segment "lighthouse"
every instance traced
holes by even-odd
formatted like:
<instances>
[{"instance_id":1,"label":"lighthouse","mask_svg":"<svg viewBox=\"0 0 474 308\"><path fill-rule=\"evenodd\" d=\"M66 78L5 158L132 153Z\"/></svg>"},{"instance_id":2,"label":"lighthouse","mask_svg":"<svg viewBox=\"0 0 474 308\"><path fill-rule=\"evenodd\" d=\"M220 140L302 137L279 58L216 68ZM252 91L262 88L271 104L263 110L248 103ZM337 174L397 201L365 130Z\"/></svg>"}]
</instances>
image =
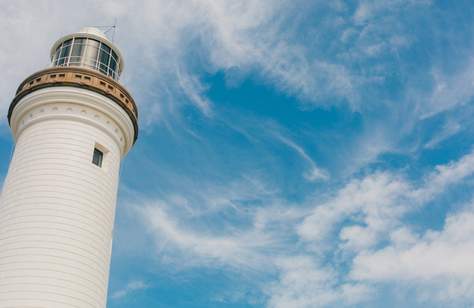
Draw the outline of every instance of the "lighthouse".
<instances>
[{"instance_id":1,"label":"lighthouse","mask_svg":"<svg viewBox=\"0 0 474 308\"><path fill-rule=\"evenodd\" d=\"M51 66L26 78L19 86L8 111L8 120L15 143L14 151L0 198L0 307L19 308L73 308L105 307L106 303L120 165L121 161L134 144L138 136L137 109L134 101L129 93L118 81L125 65L120 50L97 28L85 28L78 32L64 36L54 43L51 50Z\"/></svg>"}]
</instances>

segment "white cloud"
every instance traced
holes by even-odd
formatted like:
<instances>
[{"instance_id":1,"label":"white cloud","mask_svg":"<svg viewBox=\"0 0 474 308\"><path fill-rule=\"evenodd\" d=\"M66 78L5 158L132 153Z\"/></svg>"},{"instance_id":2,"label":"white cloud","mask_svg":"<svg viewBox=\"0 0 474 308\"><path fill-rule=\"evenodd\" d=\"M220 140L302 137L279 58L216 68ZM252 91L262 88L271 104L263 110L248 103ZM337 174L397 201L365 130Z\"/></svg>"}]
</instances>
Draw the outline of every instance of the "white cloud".
<instances>
[{"instance_id":1,"label":"white cloud","mask_svg":"<svg viewBox=\"0 0 474 308\"><path fill-rule=\"evenodd\" d=\"M276 263L280 272L278 281L268 288L267 293L271 296L267 307L284 308L301 308L338 306L358 303L367 298L371 291L364 284L344 283L338 283L338 274L330 268L318 265L315 261L308 256L303 255L280 259Z\"/></svg>"},{"instance_id":2,"label":"white cloud","mask_svg":"<svg viewBox=\"0 0 474 308\"><path fill-rule=\"evenodd\" d=\"M142 123L150 126L157 118L167 121L166 114L175 115L174 111L186 101L194 105L207 116L212 111L212 105L206 96L205 85L198 79L205 72L236 70L256 73L260 78L279 89L311 103L330 104L328 98L338 97L335 101L345 100L352 103L357 99L357 89L363 79L356 77L346 65L328 57L317 55L302 42L288 25L298 20L292 17L300 13L299 1L277 0L270 1L244 0L229 2L217 2L208 0L192 1L145 1L138 4L134 1L87 1L71 10L72 2L64 1L60 3L50 1L32 2L17 1L4 4L0 17L0 33L7 43L0 47L0 70L9 77L0 88L1 97L12 97L14 90L21 80L37 70L47 66L50 45L61 35L76 31L84 26L91 26L99 24L112 24L116 17L119 22L115 39L125 55L126 68L122 80L134 93L141 109ZM0 111L5 112L8 104L2 104Z\"/></svg>"},{"instance_id":3,"label":"white cloud","mask_svg":"<svg viewBox=\"0 0 474 308\"><path fill-rule=\"evenodd\" d=\"M298 48L282 41L280 36L281 26L274 17L282 13L291 15L289 1L266 1L244 0L229 2L218 2L203 0L194 2L184 1L175 1L171 4L166 1L145 1L138 7L134 1L123 2L122 28L128 28L126 34L121 36L124 47L136 45L136 49L132 51L132 59L136 68L129 75L146 76L152 82L144 85L142 80L136 82L130 78L131 84L135 87L156 93L160 103L175 106L181 105L184 97L207 115L211 112L211 104L206 95L204 86L195 73L235 70L260 72L263 77L294 93L299 91L300 83L309 77L304 69L306 63L292 63L293 50ZM145 16L136 20L135 16ZM142 35L133 35L139 31Z\"/></svg>"},{"instance_id":4,"label":"white cloud","mask_svg":"<svg viewBox=\"0 0 474 308\"><path fill-rule=\"evenodd\" d=\"M452 136L458 133L462 128L460 124L456 121L452 120L449 120L444 124L439 133L436 134L423 146L428 149L433 149L439 146L440 143Z\"/></svg>"},{"instance_id":5,"label":"white cloud","mask_svg":"<svg viewBox=\"0 0 474 308\"><path fill-rule=\"evenodd\" d=\"M182 89L185 94L191 101L201 112L207 116L211 116L211 103L203 94L205 89L201 82L194 76L187 74L178 73L178 82Z\"/></svg>"},{"instance_id":6,"label":"white cloud","mask_svg":"<svg viewBox=\"0 0 474 308\"><path fill-rule=\"evenodd\" d=\"M360 281L381 282L390 282L419 287L420 300L448 301L452 305L457 305L461 302L471 302L474 298L474 266L472 259L474 252L474 241L471 235L474 231L474 213L472 205L468 210L449 216L446 220L443 229L439 231L429 230L422 235L408 234L408 239L392 241L392 243L383 249L361 253L354 259L354 263L351 273L352 278ZM430 298L424 298L427 294Z\"/></svg>"},{"instance_id":7,"label":"white cloud","mask_svg":"<svg viewBox=\"0 0 474 308\"><path fill-rule=\"evenodd\" d=\"M356 23L365 23L371 20L369 19L377 18L381 14L388 11L400 10L401 8L405 9L411 7L420 7L426 6L431 4L431 0L387 0L375 1L367 0L359 1L357 8L354 15L354 19Z\"/></svg>"},{"instance_id":8,"label":"white cloud","mask_svg":"<svg viewBox=\"0 0 474 308\"><path fill-rule=\"evenodd\" d=\"M150 287L148 284L141 280L134 280L129 282L128 282L126 286L123 288L116 291L111 294L111 298L115 300L119 300L133 295L135 293L149 288Z\"/></svg>"},{"instance_id":9,"label":"white cloud","mask_svg":"<svg viewBox=\"0 0 474 308\"><path fill-rule=\"evenodd\" d=\"M423 186L413 192L413 197L419 202L428 202L438 194L448 187L463 180L474 173L474 150L455 161L452 161L444 165L435 166L434 171L433 171L425 177Z\"/></svg>"},{"instance_id":10,"label":"white cloud","mask_svg":"<svg viewBox=\"0 0 474 308\"><path fill-rule=\"evenodd\" d=\"M242 188L247 185L228 185L219 192L203 190L185 198L180 194L145 204L142 208L143 220L156 241L158 256L173 255L167 262L186 260L186 264L277 272L279 280L268 289L270 307L309 307L357 302L371 295L366 281L398 281L409 280L417 285L443 285L441 277L447 281L447 289L438 294L445 298L472 297L472 269L469 260L473 244L466 235L471 233L472 213L468 211L449 217L442 231L431 231L419 235L410 231L402 220L405 214L428 203L450 186L461 182L474 172L474 154L470 153L458 161L437 167L421 184L413 183L394 172L375 172L351 180L334 194L289 206L275 197L278 193L264 187ZM88 25L111 23L116 16L120 20L117 41L126 56L127 67L123 80L137 96L144 125L152 125L157 118L165 119L186 101L208 116L213 115L214 104L206 97L207 85L200 79L203 72L230 71L254 72L266 82L305 101L318 104L336 104L345 99L354 108L373 102L360 101L365 83L384 79L387 67L373 59L410 45L411 38L382 18L380 13L429 2L425 1L361 1L353 17L353 23L339 18L330 18L333 23L309 34L314 35L336 29L329 57L319 51L321 44L300 40L290 31L301 15L293 15L301 8L298 1L249 1L217 2L208 0L192 1L161 1L100 1L88 1L74 10L69 9L76 2L4 2L0 14L0 33L7 44L0 45L0 70L7 77L0 86L0 95L11 98L18 83L29 74L47 65L50 44L59 36ZM434 69L435 89L429 101L426 116L464 104L472 98L472 60L465 69L450 77ZM371 132L349 151L352 166L362 166L392 145L385 134ZM321 168L302 146L287 137L279 137L280 141L296 152L309 168L303 175L310 181L329 179L329 174ZM348 263L355 257L351 280L338 273L337 262L328 265L319 259L329 246L335 254L343 251ZM113 294L113 298L122 298L148 285L136 280ZM431 148L457 131L459 127L451 126L427 143ZM227 224L221 229L206 224L211 214L214 222L219 214ZM241 200L264 204L256 210L242 205ZM334 9L340 12L348 9L342 2L333 2ZM388 240L391 245L380 250L374 248ZM436 256L443 256L447 261L439 266ZM4 100L0 112L5 113L8 100ZM378 62L373 66L365 63L366 58ZM195 182L195 191L204 187Z\"/></svg>"},{"instance_id":11,"label":"white cloud","mask_svg":"<svg viewBox=\"0 0 474 308\"><path fill-rule=\"evenodd\" d=\"M452 185L460 182L474 173L474 152L470 152L458 160L442 165L436 166L434 171L430 173L423 179L423 183L417 187L402 177L391 173L373 173L361 179L351 180L347 185L338 191L336 195L325 202L317 204L312 213L306 217L298 227L298 233L302 239L315 245L315 249L327 248L325 242L335 232L339 234L343 248L359 251L372 247L388 236L390 231L400 226L402 217L409 212L419 208L432 200Z\"/></svg>"},{"instance_id":12,"label":"white cloud","mask_svg":"<svg viewBox=\"0 0 474 308\"><path fill-rule=\"evenodd\" d=\"M213 188L194 183L188 192L139 205L142 220L155 240L157 258L164 264L171 264L177 268L201 266L232 270L245 277L254 277L252 273L273 273L279 277L277 281L263 287L269 298L269 307L306 307L339 305L344 306L371 300L375 287L372 282L395 279L388 276L394 273L387 267L389 262L407 262L407 267L402 269L408 271L417 264L418 255L414 253L429 247L431 254L435 253L435 240L444 239L450 249L456 247L454 226L460 225L461 219L451 218L447 224L450 237L428 231L424 236L415 235L403 220L406 214L417 211L452 186L460 183L474 172L474 153L469 153L455 161L436 167L417 183L409 180L393 172L376 172L357 179L352 179L333 195L325 196L320 199L313 198L302 203L293 204L277 199L278 192L267 188L260 180L250 178ZM433 276L455 269L455 263L446 264L446 268L430 269L434 263L427 263L422 273L426 279L430 270ZM469 244L463 240L458 250L467 258L470 252ZM354 266L349 266L350 275L339 272L341 267L354 261ZM458 277L454 277L450 282L454 292ZM378 250L385 243L391 243L387 248ZM328 263L327 256L335 259ZM249 207L249 202L258 206ZM215 222L222 218L223 223ZM469 226L467 217L465 227Z\"/></svg>"},{"instance_id":13,"label":"white cloud","mask_svg":"<svg viewBox=\"0 0 474 308\"><path fill-rule=\"evenodd\" d=\"M428 231L421 235L415 234L404 220L406 214L418 211L451 186L458 184L474 173L474 153L469 153L455 161L437 167L418 182L413 182L393 172L376 172L350 181L334 194L318 199L313 198L302 203L290 204L276 197L278 192L267 189L260 180L251 179L211 189L202 184L191 186L200 194L188 193L138 205L141 216L156 244L156 256L160 263L180 269L191 266L208 267L234 271L248 283L255 278L255 273L275 275L279 278L262 286L260 281L252 282L267 295L269 307L312 307L349 306L371 301L377 291L377 282L385 282L403 285L404 277L420 296L429 296L431 288L438 288L442 280L450 288L438 294L440 301L455 295L471 299L469 279L471 249L474 245L469 239L474 219L474 209L450 217L442 231ZM438 256L445 256L451 260L440 266ZM249 201L265 206L249 207ZM222 218L223 223L215 222Z\"/></svg>"},{"instance_id":14,"label":"white cloud","mask_svg":"<svg viewBox=\"0 0 474 308\"><path fill-rule=\"evenodd\" d=\"M328 240L333 232L339 230L343 221L350 219L351 225L346 223L340 231L340 237L346 247L358 250L370 247L378 242L381 236L385 236L387 231L396 224L407 209L405 199L410 190L410 186L402 179L389 173L378 173L366 177L361 180L353 180L340 190L335 197L317 206L298 228L298 234L306 241L313 242L317 249L327 248L324 242Z\"/></svg>"},{"instance_id":15,"label":"white cloud","mask_svg":"<svg viewBox=\"0 0 474 308\"><path fill-rule=\"evenodd\" d=\"M309 156L303 148L292 140L275 131L274 130L273 135L282 142L295 151L309 164L310 168L309 170L305 172L303 176L309 181L328 180L329 176L328 172L317 166L313 159Z\"/></svg>"},{"instance_id":16,"label":"white cloud","mask_svg":"<svg viewBox=\"0 0 474 308\"><path fill-rule=\"evenodd\" d=\"M457 70L452 74L438 68L433 69L432 74L434 83L432 92L422 112L421 117L425 118L433 116L437 114L469 103L474 95L474 57L464 59L460 59L464 64L459 66L462 68Z\"/></svg>"},{"instance_id":17,"label":"white cloud","mask_svg":"<svg viewBox=\"0 0 474 308\"><path fill-rule=\"evenodd\" d=\"M185 227L181 225L172 217L165 212L164 207L154 204L143 209L143 216L154 235L158 246L158 253L166 247L177 250L178 255L191 257L185 257L186 265L182 267L200 265L217 265L237 269L246 269L251 268L255 270L262 270L265 263L261 251L270 247L273 243L273 239L269 238L264 235L253 232L243 232L237 231L232 234L223 235L209 234ZM180 257L173 261L180 263Z\"/></svg>"},{"instance_id":18,"label":"white cloud","mask_svg":"<svg viewBox=\"0 0 474 308\"><path fill-rule=\"evenodd\" d=\"M337 157L339 162L338 170L342 175L343 178L349 178L367 166L378 161L380 154L395 152L401 135L399 131L395 134L393 133L393 129L399 130L400 128L398 124L389 123L389 120L385 120L384 123L368 123L366 128L352 140L348 140L341 148L341 150L336 153L330 149L332 155Z\"/></svg>"},{"instance_id":19,"label":"white cloud","mask_svg":"<svg viewBox=\"0 0 474 308\"><path fill-rule=\"evenodd\" d=\"M115 39L125 54L127 66L122 80L135 96L139 105L142 125L146 129L158 120L169 122L171 116L180 115L176 111L185 103L192 104L206 115L212 114L213 104L207 96L205 83L201 80L203 73L237 71L244 75L254 73L265 82L310 104L329 105L348 102L355 110L374 103L362 98L366 86L377 83L390 70L382 59L374 64L354 67L354 63L373 57L373 52L379 50L392 53L409 45L410 39L394 18L382 22L380 17L390 12L395 15L405 11L429 5L429 1L398 0L394 1L360 1L352 19L340 17L348 12L347 5L340 1L327 4L320 2L312 4L317 8L322 7L331 18L319 24L317 32L312 31L312 44L308 44L308 38L300 36L297 32L299 22L303 22L301 7L305 6L302 1L275 0L269 1L243 0L228 2L217 2L208 0L190 1L136 1L85 1L83 5L72 10L73 2L64 1L59 4L52 1L31 2L17 1L4 4L0 13L0 35L10 43L0 45L0 70L9 77L0 86L0 96L11 99L19 82L31 73L48 65L49 47L60 35L75 31L86 25L112 24L116 17L119 22ZM459 95L469 98L467 76L461 75L451 81L439 81L439 85L448 84L442 92L433 94L433 101ZM334 32L337 37L351 32L352 39L337 41L329 53L325 52L328 43L319 41L319 37L326 32ZM307 174L308 179L321 178L322 174L315 169ZM8 106L8 99L0 106L0 112L5 113Z\"/></svg>"}]
</instances>

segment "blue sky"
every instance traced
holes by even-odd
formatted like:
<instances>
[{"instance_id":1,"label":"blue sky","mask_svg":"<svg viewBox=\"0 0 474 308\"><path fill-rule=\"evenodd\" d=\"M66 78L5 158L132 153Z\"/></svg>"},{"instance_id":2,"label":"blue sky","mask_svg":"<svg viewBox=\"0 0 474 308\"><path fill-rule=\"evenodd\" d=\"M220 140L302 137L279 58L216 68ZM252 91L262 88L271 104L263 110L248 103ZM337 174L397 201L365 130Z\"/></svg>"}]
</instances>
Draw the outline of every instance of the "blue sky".
<instances>
[{"instance_id":1,"label":"blue sky","mask_svg":"<svg viewBox=\"0 0 474 308\"><path fill-rule=\"evenodd\" d=\"M132 92L139 106L141 130L139 140L122 164L111 271L108 307L468 307L474 302L474 204L472 190L474 183L474 127L471 120L474 114L474 4L470 1L401 0L357 1L250 0L222 1L85 1L79 7L75 1L0 1L0 31L4 43L0 45L0 65L4 78L0 85L2 122L0 129L0 179L4 178L13 147L5 113L18 83L29 74L47 66L49 48L57 38L86 26L119 23L114 38L125 56L125 73L120 81Z\"/></svg>"}]
</instances>

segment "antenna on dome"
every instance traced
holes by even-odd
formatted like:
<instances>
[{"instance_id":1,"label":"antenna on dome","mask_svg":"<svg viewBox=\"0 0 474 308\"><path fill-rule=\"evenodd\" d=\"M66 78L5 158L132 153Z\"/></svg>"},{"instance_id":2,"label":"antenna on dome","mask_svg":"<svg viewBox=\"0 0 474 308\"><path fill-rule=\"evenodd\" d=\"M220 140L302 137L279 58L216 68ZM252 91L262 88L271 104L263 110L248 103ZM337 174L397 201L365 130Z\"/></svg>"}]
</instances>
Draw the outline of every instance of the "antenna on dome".
<instances>
[{"instance_id":1,"label":"antenna on dome","mask_svg":"<svg viewBox=\"0 0 474 308\"><path fill-rule=\"evenodd\" d=\"M114 19L114 23L113 25L101 26L92 26L101 30L102 30L105 35L106 35L110 32L111 33L110 36L111 41L114 42L115 32L116 34L117 22L117 18Z\"/></svg>"},{"instance_id":2,"label":"antenna on dome","mask_svg":"<svg viewBox=\"0 0 474 308\"><path fill-rule=\"evenodd\" d=\"M115 18L114 21L114 25L109 28L109 29L104 32L106 35L108 31L111 31L112 32L111 37L111 41L114 42L114 38L116 33L117 25L117 18Z\"/></svg>"}]
</instances>

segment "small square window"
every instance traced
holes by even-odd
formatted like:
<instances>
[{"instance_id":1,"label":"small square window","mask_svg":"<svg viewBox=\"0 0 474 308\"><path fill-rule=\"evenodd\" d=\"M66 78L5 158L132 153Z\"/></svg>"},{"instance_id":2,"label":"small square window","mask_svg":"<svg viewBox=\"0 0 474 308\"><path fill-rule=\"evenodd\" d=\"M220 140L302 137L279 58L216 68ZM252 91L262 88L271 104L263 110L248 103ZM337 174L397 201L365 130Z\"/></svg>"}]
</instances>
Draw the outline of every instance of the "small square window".
<instances>
[{"instance_id":1,"label":"small square window","mask_svg":"<svg viewBox=\"0 0 474 308\"><path fill-rule=\"evenodd\" d=\"M94 148L92 163L98 166L98 167L102 167L103 157L103 152L96 148Z\"/></svg>"}]
</instances>

